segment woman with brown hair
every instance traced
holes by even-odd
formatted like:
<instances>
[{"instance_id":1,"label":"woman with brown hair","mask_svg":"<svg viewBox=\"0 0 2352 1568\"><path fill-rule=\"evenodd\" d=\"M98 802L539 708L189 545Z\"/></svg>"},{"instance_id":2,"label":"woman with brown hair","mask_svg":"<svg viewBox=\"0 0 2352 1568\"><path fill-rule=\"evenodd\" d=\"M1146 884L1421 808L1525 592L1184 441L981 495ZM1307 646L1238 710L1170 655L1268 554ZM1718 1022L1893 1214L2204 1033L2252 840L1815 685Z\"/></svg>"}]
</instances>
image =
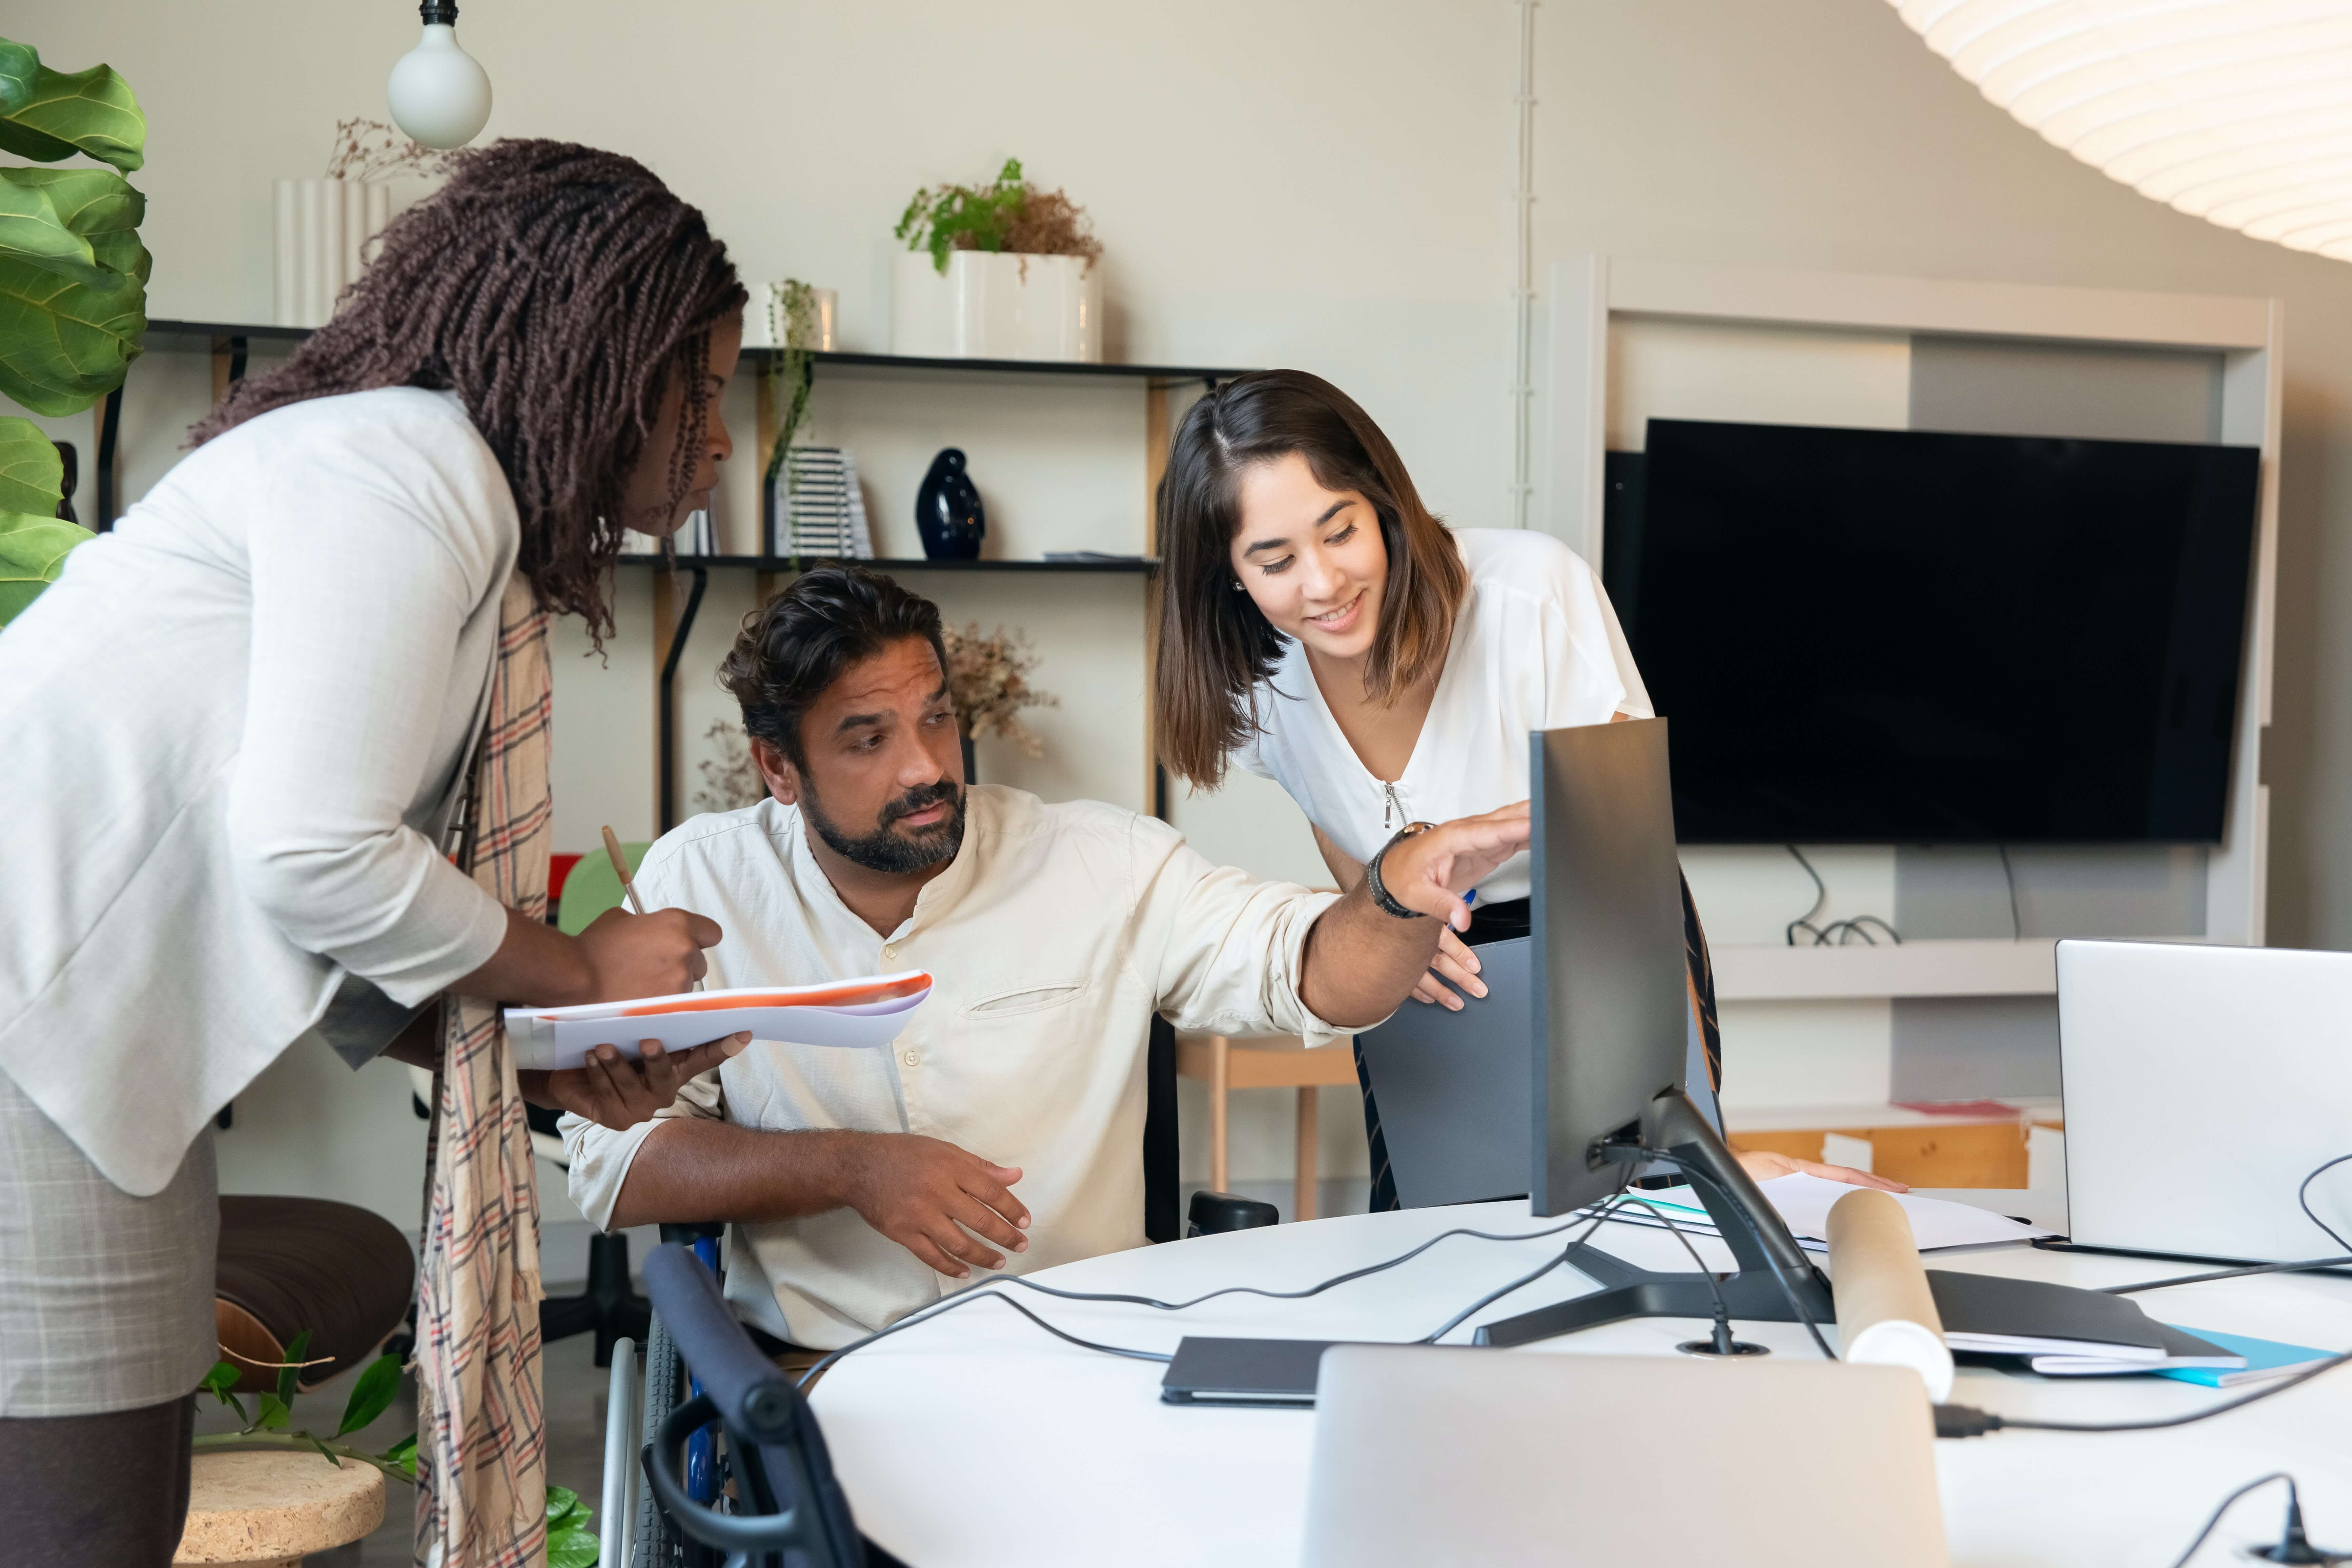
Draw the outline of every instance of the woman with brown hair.
<instances>
[{"instance_id":1,"label":"woman with brown hair","mask_svg":"<svg viewBox=\"0 0 2352 1568\"><path fill-rule=\"evenodd\" d=\"M1555 538L1526 530L1450 530L1424 506L1398 453L1367 413L1332 384L1286 369L1241 376L1195 403L1176 432L1157 500L1164 571L1156 685L1160 753L1168 766L1198 786L1214 788L1232 764L1276 780L1308 816L1322 858L1345 888L1410 824L1479 815L1528 798L1529 731L1653 715L1647 696L1605 592L1589 566ZM1484 996L1475 946L1528 934L1528 859L1523 854L1502 866L1474 891L1467 940L1448 931L1414 998L1460 1009L1453 986ZM1720 1047L1704 936L1685 886L1684 894L1693 1011L1710 1090L1720 1079ZM1399 1207L1370 1073L1360 1047L1356 1058L1370 1147L1374 1210ZM1860 1173L1769 1154L1742 1157L1759 1177L1798 1169L1874 1186L1897 1185Z\"/></svg>"},{"instance_id":2,"label":"woman with brown hair","mask_svg":"<svg viewBox=\"0 0 2352 1568\"><path fill-rule=\"evenodd\" d=\"M0 1537L23 1562L126 1565L170 1563L186 1503L193 1389L214 1362L215 1113L299 1037L316 1033L356 1067L388 1048L440 1074L419 1311L420 1375L436 1413L423 1441L420 1547L450 1563L525 1561L544 1524L537 1361L536 1209L527 1134L498 1004L559 1005L687 990L719 929L687 910L609 915L575 940L546 924L549 616L578 615L599 639L613 627L609 574L625 528L667 534L708 499L730 446L714 408L739 354L745 289L700 215L631 159L560 142L513 141L461 155L447 186L389 227L375 262L283 367L239 385L193 433L194 448L0 637L0 780L8 913L0 922ZM576 1073L527 1075L520 1091L617 1127L639 1121L742 1043L739 1037L637 1066L611 1052Z\"/></svg>"}]
</instances>

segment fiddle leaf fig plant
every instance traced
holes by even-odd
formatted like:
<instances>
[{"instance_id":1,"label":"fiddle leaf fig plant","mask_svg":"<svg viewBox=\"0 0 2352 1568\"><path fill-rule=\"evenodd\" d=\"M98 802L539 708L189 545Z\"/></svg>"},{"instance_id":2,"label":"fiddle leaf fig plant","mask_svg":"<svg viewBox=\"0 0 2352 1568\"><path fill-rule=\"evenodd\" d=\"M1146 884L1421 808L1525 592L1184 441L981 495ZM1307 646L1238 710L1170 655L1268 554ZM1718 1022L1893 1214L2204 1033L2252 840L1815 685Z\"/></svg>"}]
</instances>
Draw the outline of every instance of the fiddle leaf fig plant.
<instances>
[{"instance_id":1,"label":"fiddle leaf fig plant","mask_svg":"<svg viewBox=\"0 0 2352 1568\"><path fill-rule=\"evenodd\" d=\"M120 75L103 64L73 74L53 70L27 46L0 37L0 150L47 164L83 155L101 167L48 168L0 165L0 395L37 415L56 417L84 411L120 385L146 333L145 290L152 259L137 234L144 199L122 176L142 166L146 125L134 96ZM11 619L56 576L66 552L91 535L57 517L62 500L62 467L48 438L28 420L0 416L0 626Z\"/></svg>"}]
</instances>

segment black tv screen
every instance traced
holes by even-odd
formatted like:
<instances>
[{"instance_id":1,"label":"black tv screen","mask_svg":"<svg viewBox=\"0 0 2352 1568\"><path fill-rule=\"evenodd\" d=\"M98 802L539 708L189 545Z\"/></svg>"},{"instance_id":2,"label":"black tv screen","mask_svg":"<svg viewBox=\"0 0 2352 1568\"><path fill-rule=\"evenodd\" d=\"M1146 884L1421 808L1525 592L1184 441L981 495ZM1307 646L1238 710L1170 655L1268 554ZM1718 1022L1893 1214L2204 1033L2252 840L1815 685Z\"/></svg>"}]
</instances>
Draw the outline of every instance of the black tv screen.
<instances>
[{"instance_id":1,"label":"black tv screen","mask_svg":"<svg viewBox=\"0 0 2352 1568\"><path fill-rule=\"evenodd\" d=\"M2218 843L2224 819L2257 500L2258 452L2248 447L1650 420L1641 458L1612 454L1604 575L1657 710L1674 722L1673 785L1677 835L1684 843Z\"/></svg>"}]
</instances>

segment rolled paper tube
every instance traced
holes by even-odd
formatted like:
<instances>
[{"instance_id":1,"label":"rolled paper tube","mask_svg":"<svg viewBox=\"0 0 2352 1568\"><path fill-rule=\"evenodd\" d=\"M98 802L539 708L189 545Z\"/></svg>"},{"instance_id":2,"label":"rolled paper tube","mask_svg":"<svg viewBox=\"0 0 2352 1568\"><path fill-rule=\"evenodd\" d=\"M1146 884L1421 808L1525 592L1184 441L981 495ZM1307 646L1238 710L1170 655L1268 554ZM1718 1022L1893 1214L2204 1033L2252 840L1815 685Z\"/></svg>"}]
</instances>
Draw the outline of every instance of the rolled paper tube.
<instances>
[{"instance_id":1,"label":"rolled paper tube","mask_svg":"<svg viewBox=\"0 0 2352 1568\"><path fill-rule=\"evenodd\" d=\"M1907 1366L1919 1373L1933 1401L1942 1403L1949 1396L1954 1376L1954 1364L1906 1213L1891 1195L1874 1189L1859 1189L1840 1198L1830 1210L1827 1227L1834 1303L1843 1359L1849 1362Z\"/></svg>"}]
</instances>

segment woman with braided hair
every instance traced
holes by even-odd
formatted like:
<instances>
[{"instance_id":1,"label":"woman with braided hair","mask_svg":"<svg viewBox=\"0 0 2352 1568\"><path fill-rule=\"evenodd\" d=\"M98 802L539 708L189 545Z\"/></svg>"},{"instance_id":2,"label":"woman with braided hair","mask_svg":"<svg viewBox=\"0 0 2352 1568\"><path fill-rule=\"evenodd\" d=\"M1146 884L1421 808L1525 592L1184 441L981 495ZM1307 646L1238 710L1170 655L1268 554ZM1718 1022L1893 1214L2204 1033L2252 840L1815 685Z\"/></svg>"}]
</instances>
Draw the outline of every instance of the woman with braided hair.
<instances>
[{"instance_id":1,"label":"woman with braided hair","mask_svg":"<svg viewBox=\"0 0 2352 1568\"><path fill-rule=\"evenodd\" d=\"M667 535L709 500L730 445L715 406L739 356L745 291L701 215L632 159L565 143L511 140L460 155L446 188L397 220L332 319L276 371L244 383L192 432L194 449L0 637L0 784L8 916L0 922L0 1537L11 1560L114 1567L170 1562L186 1505L193 1389L214 1361L215 1114L299 1037L316 1032L355 1067L384 1050L441 1072L418 1336L430 1399L421 1538L453 1564L529 1561L540 1529L535 1208L519 1090L492 999L544 1006L687 990L719 928L686 910L609 914L575 940L547 925L547 616L578 615L599 643L613 628L610 574L626 528ZM616 1127L643 1120L743 1039L634 1064L608 1047L580 1072L523 1075L520 1093Z\"/></svg>"}]
</instances>

